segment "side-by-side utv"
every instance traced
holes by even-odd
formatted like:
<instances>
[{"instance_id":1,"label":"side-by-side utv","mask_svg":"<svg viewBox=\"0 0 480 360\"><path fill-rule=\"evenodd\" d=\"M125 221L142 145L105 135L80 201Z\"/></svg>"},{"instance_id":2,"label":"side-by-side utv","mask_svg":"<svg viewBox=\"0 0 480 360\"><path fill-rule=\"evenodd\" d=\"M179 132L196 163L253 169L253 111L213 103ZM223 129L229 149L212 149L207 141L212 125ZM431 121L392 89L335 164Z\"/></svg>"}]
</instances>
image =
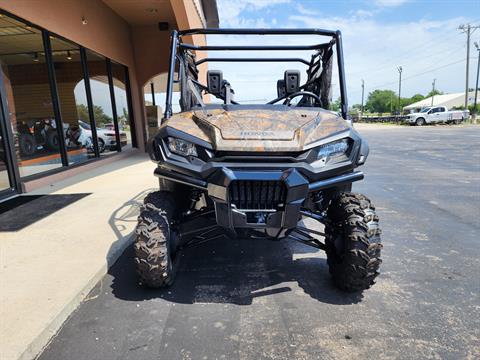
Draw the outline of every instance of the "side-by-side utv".
<instances>
[{"instance_id":1,"label":"side-by-side utv","mask_svg":"<svg viewBox=\"0 0 480 360\"><path fill-rule=\"evenodd\" d=\"M164 287L173 283L180 252L186 247L224 235L223 242L232 237L278 240L291 239L326 251L330 271L338 287L349 292L360 291L370 287L378 274L381 248L379 224L374 206L366 196L351 192L352 183L365 177L357 168L365 163L369 150L368 144L353 128L347 117L347 100L341 37L341 32L313 29L194 29L172 33L171 49L164 118L158 132L149 143L149 155L157 165L154 173L159 178L160 188L145 198L136 230L135 260L140 282L149 287ZM299 63L305 65L306 73L286 69L277 84L277 97L264 104L240 104L234 100L233 85L223 78L223 72L211 69L214 62L264 62ZM193 45L183 40L193 35L240 35L244 36L265 35L282 41L283 35L296 35L300 40L306 37L327 38L327 42L311 45L232 45ZM341 108L340 114L330 110L332 71L335 56L338 67ZM219 51L275 52L276 57L199 57L203 50L212 53ZM179 87L181 112L172 114L172 98L174 84ZM311 58L277 56L291 51L298 52L311 51ZM198 66L206 61L211 65L203 84ZM304 226L313 219L325 226Z\"/></svg>"}]
</instances>

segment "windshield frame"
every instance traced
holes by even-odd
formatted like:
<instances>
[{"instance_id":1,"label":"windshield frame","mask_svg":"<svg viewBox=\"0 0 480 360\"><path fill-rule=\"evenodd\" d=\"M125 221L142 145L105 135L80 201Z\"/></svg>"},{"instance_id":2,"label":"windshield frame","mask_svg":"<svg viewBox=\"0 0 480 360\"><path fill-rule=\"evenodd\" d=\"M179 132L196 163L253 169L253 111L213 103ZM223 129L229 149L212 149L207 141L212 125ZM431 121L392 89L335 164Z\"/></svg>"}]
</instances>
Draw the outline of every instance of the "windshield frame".
<instances>
[{"instance_id":1,"label":"windshield frame","mask_svg":"<svg viewBox=\"0 0 480 360\"><path fill-rule=\"evenodd\" d=\"M341 116L347 120L348 108L347 93L346 86L341 32L339 30L307 29L191 29L181 31L173 30L171 35L170 58L166 94L164 118L162 122L170 118L173 114L172 107L172 98L174 81L182 81L182 79L174 80L176 71L176 66L179 61L179 55L183 53L187 50L194 51L216 51L220 50L229 51L265 51L280 50L284 51L293 50L318 50L330 46L335 48L336 58L336 64L338 71L341 106ZM225 45L221 46L203 45L200 46L182 42L182 37L187 36L200 35L206 35L316 35L331 38L329 43L309 45L276 45L272 46L260 45ZM233 61L231 62L247 61L251 62L272 60L267 58L261 58L266 60L260 60L256 58L241 59L240 58L224 58L224 62ZM300 61L304 60L292 57L274 61ZM199 61L209 61L208 57ZM281 97L274 100L281 101ZM219 58L211 58L215 61Z\"/></svg>"}]
</instances>

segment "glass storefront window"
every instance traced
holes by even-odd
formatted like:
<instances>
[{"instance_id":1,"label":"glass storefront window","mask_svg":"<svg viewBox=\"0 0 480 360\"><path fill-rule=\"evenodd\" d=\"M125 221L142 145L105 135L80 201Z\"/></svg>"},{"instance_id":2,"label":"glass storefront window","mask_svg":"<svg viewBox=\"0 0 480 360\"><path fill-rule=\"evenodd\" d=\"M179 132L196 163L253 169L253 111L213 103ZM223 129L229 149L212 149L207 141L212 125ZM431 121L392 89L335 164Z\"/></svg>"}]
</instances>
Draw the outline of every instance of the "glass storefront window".
<instances>
[{"instance_id":1,"label":"glass storefront window","mask_svg":"<svg viewBox=\"0 0 480 360\"><path fill-rule=\"evenodd\" d=\"M65 143L69 164L79 163L87 160L95 156L93 145L91 126L89 117L88 106L79 46L70 42L51 36L52 59L55 65L55 73L57 88L64 131Z\"/></svg>"},{"instance_id":2,"label":"glass storefront window","mask_svg":"<svg viewBox=\"0 0 480 360\"><path fill-rule=\"evenodd\" d=\"M98 146L101 156L114 153L132 146L132 122L129 105L128 80L128 68L56 35L40 29L27 21L21 20L0 10L0 90L6 111L6 117L1 119L0 142L0 193L7 193L12 186L16 187L23 178L39 174L65 166L84 162L95 157L94 147ZM97 132L97 144L93 143L93 132ZM12 158L9 153L13 150L14 164L8 163ZM51 52L45 54L44 41ZM86 57L86 65L82 60L84 50ZM88 75L84 70L85 65L88 69ZM90 95L92 108L89 109ZM87 91L90 87L90 93L87 97ZM50 79L51 71L55 72ZM89 117L93 112L93 120Z\"/></svg>"},{"instance_id":3,"label":"glass storefront window","mask_svg":"<svg viewBox=\"0 0 480 360\"><path fill-rule=\"evenodd\" d=\"M14 136L16 154L20 176L28 176L56 168L61 167L62 163L59 148L59 139L54 117L49 80L41 31L28 24L16 20L5 15L0 18L0 27L2 31L0 38L0 63L1 69L0 76L2 76L9 114L9 120Z\"/></svg>"},{"instance_id":4,"label":"glass storefront window","mask_svg":"<svg viewBox=\"0 0 480 360\"><path fill-rule=\"evenodd\" d=\"M106 58L91 51L86 50L88 67L93 106L94 115L97 131L98 145L101 156L111 154L117 151L117 146L112 107L109 85Z\"/></svg>"},{"instance_id":5,"label":"glass storefront window","mask_svg":"<svg viewBox=\"0 0 480 360\"><path fill-rule=\"evenodd\" d=\"M112 61L111 64L114 90L117 116L122 150L132 147L132 141L130 125L130 117L127 97L126 74L126 67Z\"/></svg>"}]
</instances>

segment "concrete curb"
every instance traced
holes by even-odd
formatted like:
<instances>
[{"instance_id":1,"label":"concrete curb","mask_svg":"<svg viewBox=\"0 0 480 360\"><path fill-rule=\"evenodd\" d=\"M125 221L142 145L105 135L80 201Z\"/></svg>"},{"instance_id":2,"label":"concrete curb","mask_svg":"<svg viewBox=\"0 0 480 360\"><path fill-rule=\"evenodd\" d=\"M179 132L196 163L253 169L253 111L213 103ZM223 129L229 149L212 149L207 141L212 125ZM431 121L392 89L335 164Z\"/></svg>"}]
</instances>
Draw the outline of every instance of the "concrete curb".
<instances>
[{"instance_id":1,"label":"concrete curb","mask_svg":"<svg viewBox=\"0 0 480 360\"><path fill-rule=\"evenodd\" d=\"M116 261L130 244L132 244L134 240L133 232L124 238L123 241L110 251L104 264L96 273L85 285L64 307L51 321L39 335L29 344L27 348L17 360L31 360L37 358L53 339L62 327L64 323L68 318L78 307L85 299L86 297L95 286L107 273L109 269Z\"/></svg>"}]
</instances>

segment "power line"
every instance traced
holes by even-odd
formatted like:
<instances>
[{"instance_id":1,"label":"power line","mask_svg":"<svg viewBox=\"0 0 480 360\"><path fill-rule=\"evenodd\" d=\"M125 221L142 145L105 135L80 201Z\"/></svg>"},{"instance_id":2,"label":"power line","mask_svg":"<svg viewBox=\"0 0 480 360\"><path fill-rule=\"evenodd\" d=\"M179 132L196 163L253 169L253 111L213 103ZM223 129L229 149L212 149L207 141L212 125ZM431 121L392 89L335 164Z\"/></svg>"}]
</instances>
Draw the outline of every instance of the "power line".
<instances>
[{"instance_id":1,"label":"power line","mask_svg":"<svg viewBox=\"0 0 480 360\"><path fill-rule=\"evenodd\" d=\"M432 68L419 73L417 73L408 77L405 78L401 81L406 81L434 71L459 63L464 61L464 59L459 59L457 61L442 65L438 67ZM373 85L371 88L378 88L396 84L396 81L391 81L393 82L388 82L386 83ZM355 93L356 91L355 90L350 93Z\"/></svg>"},{"instance_id":2,"label":"power line","mask_svg":"<svg viewBox=\"0 0 480 360\"><path fill-rule=\"evenodd\" d=\"M397 56L392 56L390 60L387 61L365 69L365 68L360 71L355 72L351 73L346 72L348 76L356 75L362 73L366 70L371 69L376 69L372 72L377 72L389 67L393 67L396 62L400 61L404 62L419 58L424 57L425 51L429 48L433 46L438 47L438 42L424 42L418 45L412 45L411 48L414 49L422 49L416 54L418 55L407 54L404 52ZM455 37L459 35L458 33L454 33L450 36L440 37L442 41ZM443 53L449 49L444 49L427 55L429 55L430 59L432 55ZM449 29L440 33L437 35L452 31ZM458 51L457 49L453 51ZM445 46L448 47L448 44Z\"/></svg>"},{"instance_id":3,"label":"power line","mask_svg":"<svg viewBox=\"0 0 480 360\"><path fill-rule=\"evenodd\" d=\"M432 47L438 47L439 43L431 41L423 42L416 44L411 45L411 49L421 49L415 57L410 54L403 52L397 56L392 56L392 59L382 63L378 64L369 68L365 68L359 71L351 73L346 72L348 76L363 74L366 70L371 69L376 69L372 72L377 72L393 66L400 61L404 63L413 59L420 58L424 56L425 51ZM436 35L440 39L438 40L443 42L459 35L458 33L453 33L449 36L440 36L443 34L450 33L451 29L449 28L436 34ZM445 55L446 49L436 52L427 54L431 60L432 55L441 54ZM474 23L480 20L479 18L471 21ZM454 49L453 51L459 51Z\"/></svg>"},{"instance_id":4,"label":"power line","mask_svg":"<svg viewBox=\"0 0 480 360\"><path fill-rule=\"evenodd\" d=\"M461 44L460 48L456 48L448 50L443 49L437 52L431 53L428 54L428 60L433 61L436 59L443 58L447 57L454 53L458 52L466 46ZM381 72L391 68L398 59L394 58L390 64L386 65L378 67L379 66L372 67L373 71L369 71L370 74ZM412 62L416 62L416 60L421 58L424 59L425 55L422 48L422 52L417 54L418 55L412 57L402 62L408 64ZM351 73L347 72L347 75L350 77L359 74L363 74L370 68L364 68L360 71Z\"/></svg>"}]
</instances>

